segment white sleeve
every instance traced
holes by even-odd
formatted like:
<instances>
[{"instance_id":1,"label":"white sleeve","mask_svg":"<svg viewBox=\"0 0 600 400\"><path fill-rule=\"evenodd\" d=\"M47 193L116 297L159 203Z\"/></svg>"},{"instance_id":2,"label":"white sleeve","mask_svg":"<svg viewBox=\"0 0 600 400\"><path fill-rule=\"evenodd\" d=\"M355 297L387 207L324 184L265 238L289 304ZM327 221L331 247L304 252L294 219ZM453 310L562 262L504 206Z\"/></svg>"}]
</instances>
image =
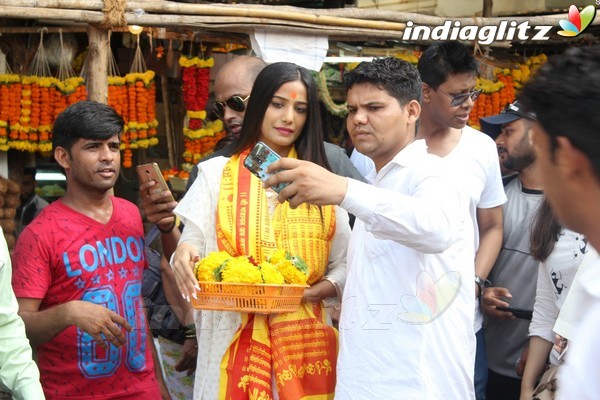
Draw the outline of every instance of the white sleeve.
<instances>
[{"instance_id":1,"label":"white sleeve","mask_svg":"<svg viewBox=\"0 0 600 400\"><path fill-rule=\"evenodd\" d=\"M43 399L44 395L40 382L39 370L32 358L32 351L25 330L25 324L18 314L18 304L11 285L12 265L6 241L2 235L0 242L0 329L2 333L0 337L0 387L7 387L16 399ZM3 233L0 227L0 237Z\"/></svg>"},{"instance_id":2,"label":"white sleeve","mask_svg":"<svg viewBox=\"0 0 600 400\"><path fill-rule=\"evenodd\" d=\"M343 290L345 285L347 273L346 263L347 259L347 250L351 232L350 230L348 213L340 207L335 206L336 220L336 228L329 256L329 262L325 279L329 280L337 289L338 297L341 301Z\"/></svg>"},{"instance_id":3,"label":"white sleeve","mask_svg":"<svg viewBox=\"0 0 600 400\"><path fill-rule=\"evenodd\" d=\"M588 312L584 314L582 321L577 326L577 330L572 343L570 343L566 355L566 363L559 370L558 377L560 384L557 397L558 400L597 400L600 396L600 379L598 379L598 361L600 358L600 299L596 298L592 300L591 306Z\"/></svg>"},{"instance_id":4,"label":"white sleeve","mask_svg":"<svg viewBox=\"0 0 600 400\"><path fill-rule=\"evenodd\" d=\"M554 344L555 335L552 329L558 315L559 311L556 305L556 298L553 285L547 271L545 263L541 262L539 266L535 301L532 320L529 327L529 336L537 336Z\"/></svg>"},{"instance_id":5,"label":"white sleeve","mask_svg":"<svg viewBox=\"0 0 600 400\"><path fill-rule=\"evenodd\" d=\"M424 253L440 253L448 249L455 241L459 233L459 228L468 217L466 200L454 185L452 177L443 177L439 167L437 173L428 174L424 172L420 181L414 183L414 191L409 194L403 194L396 191L377 187L348 178L347 194L340 205L365 223L365 229L379 239L390 240Z\"/></svg>"},{"instance_id":6,"label":"white sleeve","mask_svg":"<svg viewBox=\"0 0 600 400\"><path fill-rule=\"evenodd\" d=\"M220 179L220 174L215 177L214 175L223 170L219 163L216 168L210 167L217 163L214 162L209 165L203 166L204 163L200 164L198 170L198 176L186 194L176 207L174 211L183 222L184 228L179 243L189 243L196 247L201 257L204 257L209 251L213 250L216 235L215 231L216 223L216 212Z\"/></svg>"}]
</instances>

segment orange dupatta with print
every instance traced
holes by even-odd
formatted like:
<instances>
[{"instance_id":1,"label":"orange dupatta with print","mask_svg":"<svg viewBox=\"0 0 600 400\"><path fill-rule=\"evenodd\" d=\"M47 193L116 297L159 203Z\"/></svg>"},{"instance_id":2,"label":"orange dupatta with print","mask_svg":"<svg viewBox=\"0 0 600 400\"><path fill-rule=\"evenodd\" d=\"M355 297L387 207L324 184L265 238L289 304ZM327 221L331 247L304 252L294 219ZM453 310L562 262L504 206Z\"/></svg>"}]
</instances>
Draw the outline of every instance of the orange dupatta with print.
<instances>
[{"instance_id":1,"label":"orange dupatta with print","mask_svg":"<svg viewBox=\"0 0 600 400\"><path fill-rule=\"evenodd\" d=\"M333 399L337 353L337 330L325 324L325 312L321 303L303 303L297 312L291 313L268 315L242 313L242 322L221 362L219 400L236 400L245 399L272 400L272 375L275 379L280 400L310 400ZM326 271L332 239L335 232L335 212L333 206L312 206L304 204L292 210L287 203L277 204L272 219L268 207L268 201L260 180L243 167L243 162L250 150L246 150L240 156L234 155L224 167L217 211L217 239L219 250L223 250L234 256L250 255L259 263L279 248L286 249L290 254L302 256L309 268L309 284L314 284L322 279ZM296 158L296 152L293 148L288 156Z\"/></svg>"}]
</instances>

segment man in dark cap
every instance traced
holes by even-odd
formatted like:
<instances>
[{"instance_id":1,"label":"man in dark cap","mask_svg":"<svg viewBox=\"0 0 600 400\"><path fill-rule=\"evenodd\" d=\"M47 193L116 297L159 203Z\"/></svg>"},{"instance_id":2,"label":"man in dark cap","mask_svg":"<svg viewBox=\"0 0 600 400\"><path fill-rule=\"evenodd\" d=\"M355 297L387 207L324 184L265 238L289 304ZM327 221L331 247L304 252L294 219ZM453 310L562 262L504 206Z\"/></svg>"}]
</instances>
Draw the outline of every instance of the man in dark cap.
<instances>
[{"instance_id":1,"label":"man in dark cap","mask_svg":"<svg viewBox=\"0 0 600 400\"><path fill-rule=\"evenodd\" d=\"M514 307L532 310L534 303L539 262L530 255L530 224L542 199L542 189L538 165L531 137L531 128L535 115L525 112L519 102L515 101L507 106L501 114L481 119L482 131L495 138L503 167L519 173L505 180L505 191L508 199L504 207L502 248L489 276L492 286L485 289L480 306L486 315L486 337L489 372L487 394L487 400L518 400L520 396L521 378L526 358L525 353L529 339L529 320L516 318L511 312L497 310L503 307Z\"/></svg>"}]
</instances>

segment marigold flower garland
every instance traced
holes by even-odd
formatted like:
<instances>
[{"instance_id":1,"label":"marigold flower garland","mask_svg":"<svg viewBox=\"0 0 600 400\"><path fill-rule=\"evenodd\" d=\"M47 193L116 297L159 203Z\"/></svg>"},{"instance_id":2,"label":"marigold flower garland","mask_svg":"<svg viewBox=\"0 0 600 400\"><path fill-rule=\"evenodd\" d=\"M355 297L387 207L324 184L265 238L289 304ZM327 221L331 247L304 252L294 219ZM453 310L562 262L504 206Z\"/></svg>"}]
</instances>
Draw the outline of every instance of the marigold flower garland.
<instances>
[{"instance_id":1,"label":"marigold flower garland","mask_svg":"<svg viewBox=\"0 0 600 400\"><path fill-rule=\"evenodd\" d=\"M183 78L183 100L187 110L186 114L188 118L187 125L184 129L184 145L185 149L183 154L184 162L184 168L190 169L204 157L213 151L216 143L225 135L222 121L206 121L207 113L206 109L209 93L210 70L214 65L214 58L206 59L182 57L178 61L182 68Z\"/></svg>"},{"instance_id":2,"label":"marigold flower garland","mask_svg":"<svg viewBox=\"0 0 600 400\"><path fill-rule=\"evenodd\" d=\"M158 120L156 118L156 88L154 71L149 70L143 73L129 73L124 77L112 76L108 77L108 104L114 108L123 118L125 122L125 127L121 142L121 149L123 153L122 166L129 169L132 165L133 149L147 148L158 144L157 133Z\"/></svg>"},{"instance_id":3,"label":"marigold flower garland","mask_svg":"<svg viewBox=\"0 0 600 400\"><path fill-rule=\"evenodd\" d=\"M309 275L307 265L301 257L291 255L283 249L278 249L269 258L258 263L250 257L242 256L234 257L223 251L210 253L195 265L194 273L199 282L220 282L254 284L291 284L306 285Z\"/></svg>"},{"instance_id":4,"label":"marigold flower garland","mask_svg":"<svg viewBox=\"0 0 600 400\"><path fill-rule=\"evenodd\" d=\"M20 76L16 74L0 74L0 151L7 151L9 148L8 142L9 134L13 131L12 136L18 137L20 113L20 104L22 89Z\"/></svg>"},{"instance_id":5,"label":"marigold flower garland","mask_svg":"<svg viewBox=\"0 0 600 400\"><path fill-rule=\"evenodd\" d=\"M499 114L504 109L506 105L513 102L516 97L516 93L542 64L547 60L547 56L543 53L539 55L530 57L523 62L512 68L495 68L493 71L493 80L479 78L475 88L484 90L478 99L477 99L469 117L469 125L480 130L480 119L486 117Z\"/></svg>"},{"instance_id":6,"label":"marigold flower garland","mask_svg":"<svg viewBox=\"0 0 600 400\"><path fill-rule=\"evenodd\" d=\"M22 151L34 152L38 151L47 152L51 150L51 134L52 126L56 117L66 106L85 99L87 96L84 83L82 78L72 78L62 81L52 77L24 76L13 74L0 75L0 150L5 151L10 148Z\"/></svg>"}]
</instances>

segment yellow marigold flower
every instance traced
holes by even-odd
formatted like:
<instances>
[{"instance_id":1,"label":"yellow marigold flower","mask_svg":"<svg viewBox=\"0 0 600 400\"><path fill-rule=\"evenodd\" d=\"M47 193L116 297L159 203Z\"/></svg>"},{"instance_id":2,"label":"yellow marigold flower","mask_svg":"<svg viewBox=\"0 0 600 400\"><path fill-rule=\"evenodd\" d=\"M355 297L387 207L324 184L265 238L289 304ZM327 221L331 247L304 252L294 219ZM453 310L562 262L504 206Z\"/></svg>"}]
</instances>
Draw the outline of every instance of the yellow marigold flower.
<instances>
[{"instance_id":1,"label":"yellow marigold flower","mask_svg":"<svg viewBox=\"0 0 600 400\"><path fill-rule=\"evenodd\" d=\"M207 114L205 110L195 111L188 110L187 112L187 116L190 118L199 119L203 120L206 119Z\"/></svg>"},{"instance_id":2,"label":"yellow marigold flower","mask_svg":"<svg viewBox=\"0 0 600 400\"><path fill-rule=\"evenodd\" d=\"M224 128L223 121L220 119L216 119L218 120L212 121L207 123L207 128L212 130L215 132L221 132Z\"/></svg>"},{"instance_id":3,"label":"yellow marigold flower","mask_svg":"<svg viewBox=\"0 0 600 400\"><path fill-rule=\"evenodd\" d=\"M39 143L38 148L39 151L42 152L48 152L52 150L52 143L50 142L46 142L44 143Z\"/></svg>"},{"instance_id":4,"label":"yellow marigold flower","mask_svg":"<svg viewBox=\"0 0 600 400\"><path fill-rule=\"evenodd\" d=\"M185 56L181 56L179 60L179 62L180 66L185 67L190 67L195 66L201 68L212 68L214 65L214 60L212 57L207 59L201 59L197 57L190 58Z\"/></svg>"},{"instance_id":5,"label":"yellow marigold flower","mask_svg":"<svg viewBox=\"0 0 600 400\"><path fill-rule=\"evenodd\" d=\"M286 259L281 262L277 264L277 268L283 276L285 280L288 284L292 284L305 285L308 279L308 275L300 271L291 261Z\"/></svg>"},{"instance_id":6,"label":"yellow marigold flower","mask_svg":"<svg viewBox=\"0 0 600 400\"><path fill-rule=\"evenodd\" d=\"M137 141L138 148L142 148L145 149L149 147L149 140L147 139L142 139Z\"/></svg>"},{"instance_id":7,"label":"yellow marigold flower","mask_svg":"<svg viewBox=\"0 0 600 400\"><path fill-rule=\"evenodd\" d=\"M222 270L221 275L223 282L238 283L244 283L251 284L262 283L262 277L259 269L249 261L247 257L242 256L230 259Z\"/></svg>"},{"instance_id":8,"label":"yellow marigold flower","mask_svg":"<svg viewBox=\"0 0 600 400\"><path fill-rule=\"evenodd\" d=\"M283 276L279 270L275 266L268 262L264 260L259 266L262 276L264 283L271 284L284 284L285 280Z\"/></svg>"},{"instance_id":9,"label":"yellow marigold flower","mask_svg":"<svg viewBox=\"0 0 600 400\"><path fill-rule=\"evenodd\" d=\"M219 252L212 252L201 260L197 262L194 269L194 273L198 280L199 281L205 281L212 282L216 281L215 270L221 266L224 262L231 258L231 257L227 252L221 251Z\"/></svg>"},{"instance_id":10,"label":"yellow marigold flower","mask_svg":"<svg viewBox=\"0 0 600 400\"><path fill-rule=\"evenodd\" d=\"M0 83L12 83L19 82L21 79L19 75L17 74L0 74Z\"/></svg>"},{"instance_id":11,"label":"yellow marigold flower","mask_svg":"<svg viewBox=\"0 0 600 400\"><path fill-rule=\"evenodd\" d=\"M111 85L117 86L121 86L125 84L125 78L118 76L108 76L108 84Z\"/></svg>"},{"instance_id":12,"label":"yellow marigold flower","mask_svg":"<svg viewBox=\"0 0 600 400\"><path fill-rule=\"evenodd\" d=\"M268 259L268 261L274 265L276 265L288 258L286 256L287 254L286 250L282 249L277 249Z\"/></svg>"}]
</instances>

